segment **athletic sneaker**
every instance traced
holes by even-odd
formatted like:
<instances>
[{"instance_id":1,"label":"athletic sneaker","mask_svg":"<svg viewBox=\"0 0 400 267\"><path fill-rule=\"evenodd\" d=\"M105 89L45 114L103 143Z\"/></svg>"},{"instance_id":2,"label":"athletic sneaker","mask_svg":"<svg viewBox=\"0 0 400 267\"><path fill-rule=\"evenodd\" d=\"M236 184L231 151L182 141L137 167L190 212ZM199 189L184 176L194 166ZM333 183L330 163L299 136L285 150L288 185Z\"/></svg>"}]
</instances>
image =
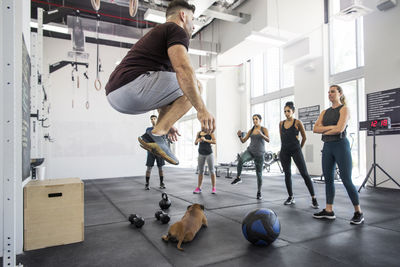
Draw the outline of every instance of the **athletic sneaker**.
<instances>
[{"instance_id":1,"label":"athletic sneaker","mask_svg":"<svg viewBox=\"0 0 400 267\"><path fill-rule=\"evenodd\" d=\"M152 134L151 129L148 129L145 134L138 138L138 140L142 148L157 156L161 157L168 162L175 165L178 165L179 163L178 159L175 156L170 149L166 140L163 136L157 136Z\"/></svg>"},{"instance_id":2,"label":"athletic sneaker","mask_svg":"<svg viewBox=\"0 0 400 267\"><path fill-rule=\"evenodd\" d=\"M319 219L328 219L332 220L336 218L336 217L333 211L331 212L329 212L324 209L321 212L315 213L313 215L314 218Z\"/></svg>"},{"instance_id":3,"label":"athletic sneaker","mask_svg":"<svg viewBox=\"0 0 400 267\"><path fill-rule=\"evenodd\" d=\"M145 190L150 190L149 186L150 185L146 183L145 186Z\"/></svg>"},{"instance_id":4,"label":"athletic sneaker","mask_svg":"<svg viewBox=\"0 0 400 267\"><path fill-rule=\"evenodd\" d=\"M233 182L230 184L235 185L236 185L240 183L242 183L242 182L241 178L237 178L239 177L235 178Z\"/></svg>"},{"instance_id":5,"label":"athletic sneaker","mask_svg":"<svg viewBox=\"0 0 400 267\"><path fill-rule=\"evenodd\" d=\"M216 188L214 186L212 189L212 193L211 191L212 194L216 194Z\"/></svg>"},{"instance_id":6,"label":"athletic sneaker","mask_svg":"<svg viewBox=\"0 0 400 267\"><path fill-rule=\"evenodd\" d=\"M316 198L312 198L312 202L311 207L315 209L318 209L319 207L319 205Z\"/></svg>"},{"instance_id":7,"label":"athletic sneaker","mask_svg":"<svg viewBox=\"0 0 400 267\"><path fill-rule=\"evenodd\" d=\"M160 182L160 184L159 188L161 189L165 189L166 188L164 183L162 182Z\"/></svg>"},{"instance_id":8,"label":"athletic sneaker","mask_svg":"<svg viewBox=\"0 0 400 267\"><path fill-rule=\"evenodd\" d=\"M262 198L262 196L261 192L257 192L257 194L256 198L259 200L263 199Z\"/></svg>"},{"instance_id":9,"label":"athletic sneaker","mask_svg":"<svg viewBox=\"0 0 400 267\"><path fill-rule=\"evenodd\" d=\"M295 201L293 196L289 196L285 202L284 201L284 205L291 205L295 203Z\"/></svg>"},{"instance_id":10,"label":"athletic sneaker","mask_svg":"<svg viewBox=\"0 0 400 267\"><path fill-rule=\"evenodd\" d=\"M198 187L193 191L193 194L200 194L202 190Z\"/></svg>"},{"instance_id":11,"label":"athletic sneaker","mask_svg":"<svg viewBox=\"0 0 400 267\"><path fill-rule=\"evenodd\" d=\"M364 219L363 213L361 211L361 213L357 211L358 212L355 212L353 217L350 222L350 224L354 224L357 225L363 223Z\"/></svg>"}]
</instances>

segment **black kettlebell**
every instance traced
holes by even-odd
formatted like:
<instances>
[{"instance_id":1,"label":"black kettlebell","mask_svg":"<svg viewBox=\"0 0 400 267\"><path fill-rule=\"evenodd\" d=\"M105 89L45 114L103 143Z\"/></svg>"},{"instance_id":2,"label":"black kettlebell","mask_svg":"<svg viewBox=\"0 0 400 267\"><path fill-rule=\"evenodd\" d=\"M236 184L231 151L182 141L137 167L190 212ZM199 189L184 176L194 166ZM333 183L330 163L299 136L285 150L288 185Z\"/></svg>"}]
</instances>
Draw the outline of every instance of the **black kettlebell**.
<instances>
[{"instance_id":1,"label":"black kettlebell","mask_svg":"<svg viewBox=\"0 0 400 267\"><path fill-rule=\"evenodd\" d=\"M161 211L163 210L158 210L157 212L156 210L155 217L157 220L160 220L160 215L165 212Z\"/></svg>"},{"instance_id":2,"label":"black kettlebell","mask_svg":"<svg viewBox=\"0 0 400 267\"><path fill-rule=\"evenodd\" d=\"M170 216L166 213L164 212L160 214L160 220L162 223L163 224L167 224L170 220Z\"/></svg>"},{"instance_id":3,"label":"black kettlebell","mask_svg":"<svg viewBox=\"0 0 400 267\"><path fill-rule=\"evenodd\" d=\"M145 223L145 222L143 217L140 217L135 214L131 214L129 217L129 222L130 220L131 224L134 224L137 228L141 228Z\"/></svg>"},{"instance_id":4,"label":"black kettlebell","mask_svg":"<svg viewBox=\"0 0 400 267\"><path fill-rule=\"evenodd\" d=\"M162 210L166 210L167 209L171 206L171 202L168 198L167 194L165 193L166 192L162 193L162 199L159 203L159 205Z\"/></svg>"}]
</instances>

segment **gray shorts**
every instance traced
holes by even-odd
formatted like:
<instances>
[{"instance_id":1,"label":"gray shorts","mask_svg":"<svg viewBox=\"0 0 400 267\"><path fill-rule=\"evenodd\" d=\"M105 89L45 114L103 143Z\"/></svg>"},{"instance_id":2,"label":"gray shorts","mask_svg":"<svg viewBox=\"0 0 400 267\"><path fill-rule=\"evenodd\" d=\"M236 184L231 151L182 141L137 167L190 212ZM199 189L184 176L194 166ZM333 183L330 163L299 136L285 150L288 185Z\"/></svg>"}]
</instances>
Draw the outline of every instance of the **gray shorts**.
<instances>
[{"instance_id":1,"label":"gray shorts","mask_svg":"<svg viewBox=\"0 0 400 267\"><path fill-rule=\"evenodd\" d=\"M215 174L214 163L214 157L212 152L211 154L207 155L203 155L199 154L198 157L198 166L199 174L203 174L204 172L205 162L207 161L208 168L211 174Z\"/></svg>"},{"instance_id":2,"label":"gray shorts","mask_svg":"<svg viewBox=\"0 0 400 267\"><path fill-rule=\"evenodd\" d=\"M176 77L176 73L172 72L157 71L151 71L141 75L131 82L113 91L106 96L111 106L119 112L127 114L140 114L163 107L173 102L178 98L184 94L179 85Z\"/></svg>"}]
</instances>

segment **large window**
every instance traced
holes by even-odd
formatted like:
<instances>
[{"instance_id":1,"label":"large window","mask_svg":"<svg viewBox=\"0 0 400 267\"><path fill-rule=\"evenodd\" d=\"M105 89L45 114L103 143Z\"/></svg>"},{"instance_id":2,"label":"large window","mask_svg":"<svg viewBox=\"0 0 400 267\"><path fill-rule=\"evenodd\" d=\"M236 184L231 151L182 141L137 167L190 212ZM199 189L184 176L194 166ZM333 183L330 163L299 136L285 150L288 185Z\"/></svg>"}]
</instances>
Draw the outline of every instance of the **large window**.
<instances>
[{"instance_id":1,"label":"large window","mask_svg":"<svg viewBox=\"0 0 400 267\"><path fill-rule=\"evenodd\" d=\"M269 48L266 53L258 55L251 60L251 97L254 98L258 97L281 90L283 88L288 88L294 86L294 67L289 64L283 64L282 59L282 49L273 47L275 48Z\"/></svg>"},{"instance_id":2,"label":"large window","mask_svg":"<svg viewBox=\"0 0 400 267\"><path fill-rule=\"evenodd\" d=\"M293 93L294 77L294 71L293 66L282 64L281 50L278 48L270 48L267 52L262 55L260 55L251 60L251 78L252 82L251 91L251 114L259 114L263 117L262 125L268 129L270 137L270 142L266 147L266 151L279 152L281 144L279 133L279 122L285 118L283 111L284 106L287 101L293 101L294 99ZM273 165L272 169L278 169L278 165Z\"/></svg>"},{"instance_id":3,"label":"large window","mask_svg":"<svg viewBox=\"0 0 400 267\"><path fill-rule=\"evenodd\" d=\"M365 173L365 133L358 130L359 122L365 120L365 105L364 100L365 96L364 89L363 68L364 64L363 25L363 18L361 17L348 21L343 20L333 15L338 13L340 6L340 1L331 1L332 4L331 9L331 20L329 29L330 71L330 84L337 84L342 87L346 98L347 106L349 107L351 115L347 130L349 140L352 146L353 174L353 179L357 177L362 177Z\"/></svg>"},{"instance_id":4,"label":"large window","mask_svg":"<svg viewBox=\"0 0 400 267\"><path fill-rule=\"evenodd\" d=\"M365 111L363 107L365 107L364 98L364 79L360 79L358 80L354 80L338 84L341 86L346 97L346 103L350 111L350 119L348 123L347 134L349 141L351 145L351 149L353 165L353 177L358 177L364 174L364 170L362 166L365 166L365 151L364 153L365 145L361 146L361 144L365 144L365 132L360 132L358 129L359 122L365 120Z\"/></svg>"},{"instance_id":5,"label":"large window","mask_svg":"<svg viewBox=\"0 0 400 267\"><path fill-rule=\"evenodd\" d=\"M264 61L263 56L259 56L252 59L251 64L251 75L252 75L251 79L252 83L251 90L251 96L256 97L264 95L264 71L263 73L264 67Z\"/></svg>"},{"instance_id":6,"label":"large window","mask_svg":"<svg viewBox=\"0 0 400 267\"><path fill-rule=\"evenodd\" d=\"M362 17L350 21L346 21L332 15L330 26L330 33L331 69L330 73L333 75L339 73L347 71L360 67L364 65L363 40L363 21ZM332 6L333 14L337 13L339 10L340 1L332 1Z\"/></svg>"},{"instance_id":7,"label":"large window","mask_svg":"<svg viewBox=\"0 0 400 267\"><path fill-rule=\"evenodd\" d=\"M281 111L280 103L280 99L276 99L271 101L266 102L265 106L266 116L265 121L265 125L268 129L269 130L270 142L268 146L268 150L275 152L279 151L280 149L280 145L279 126Z\"/></svg>"},{"instance_id":8,"label":"large window","mask_svg":"<svg viewBox=\"0 0 400 267\"><path fill-rule=\"evenodd\" d=\"M196 165L198 153L195 145L194 144L196 133L201 130L199 121L195 118L191 119L183 120L178 123L178 128L181 134L179 138L179 142L176 143L176 152L177 156L180 160L180 165L186 167L195 167Z\"/></svg>"},{"instance_id":9,"label":"large window","mask_svg":"<svg viewBox=\"0 0 400 267\"><path fill-rule=\"evenodd\" d=\"M178 142L175 143L175 152L180 161L180 166L193 168L197 166L198 147L194 145L196 133L201 130L201 125L197 118L197 111L192 107L190 111L182 118L178 122L176 126L179 130L181 135ZM202 99L206 104L207 94L207 90L206 85L208 84L202 81L203 88Z\"/></svg>"},{"instance_id":10,"label":"large window","mask_svg":"<svg viewBox=\"0 0 400 267\"><path fill-rule=\"evenodd\" d=\"M264 68L266 80L264 93L271 93L277 91L281 88L283 88L280 83L281 72L280 71L280 49L278 48L270 48L264 55Z\"/></svg>"}]
</instances>

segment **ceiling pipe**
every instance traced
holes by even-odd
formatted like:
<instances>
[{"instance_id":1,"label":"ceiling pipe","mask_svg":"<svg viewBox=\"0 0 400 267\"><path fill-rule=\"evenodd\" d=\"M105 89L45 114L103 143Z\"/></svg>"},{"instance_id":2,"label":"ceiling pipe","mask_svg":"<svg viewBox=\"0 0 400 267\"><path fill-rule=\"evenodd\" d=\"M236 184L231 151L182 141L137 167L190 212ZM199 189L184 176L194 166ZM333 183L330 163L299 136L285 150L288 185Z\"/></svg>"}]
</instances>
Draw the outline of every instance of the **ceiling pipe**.
<instances>
[{"instance_id":1,"label":"ceiling pipe","mask_svg":"<svg viewBox=\"0 0 400 267\"><path fill-rule=\"evenodd\" d=\"M53 3L48 2L39 0L31 0L31 2L52 6L56 7L65 8L77 11L78 10L82 12L94 14L98 14L97 13L96 11L92 10L88 10L86 9L69 6ZM113 18L135 22L142 24L144 24L154 26L155 24L150 22L138 20L131 18L122 17L104 13L100 12L98 12L99 15L101 16Z\"/></svg>"},{"instance_id":2,"label":"ceiling pipe","mask_svg":"<svg viewBox=\"0 0 400 267\"><path fill-rule=\"evenodd\" d=\"M251 15L239 12L232 10L228 10L214 6L212 6L203 13L203 15L209 16L215 18L231 22L236 22L240 23L245 24L250 21L251 17Z\"/></svg>"}]
</instances>

